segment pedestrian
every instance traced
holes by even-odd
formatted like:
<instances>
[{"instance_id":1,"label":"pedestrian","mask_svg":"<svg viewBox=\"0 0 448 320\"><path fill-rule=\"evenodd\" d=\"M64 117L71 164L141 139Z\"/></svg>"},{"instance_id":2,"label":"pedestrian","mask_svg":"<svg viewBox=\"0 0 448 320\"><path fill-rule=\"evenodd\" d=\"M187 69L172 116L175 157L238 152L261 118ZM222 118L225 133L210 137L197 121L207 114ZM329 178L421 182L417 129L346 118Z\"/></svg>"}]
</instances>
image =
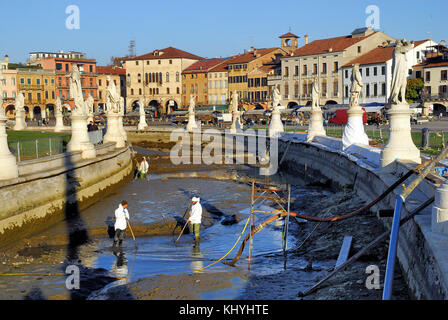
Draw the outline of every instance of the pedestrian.
<instances>
[{"instance_id":1,"label":"pedestrian","mask_svg":"<svg viewBox=\"0 0 448 320\"><path fill-rule=\"evenodd\" d=\"M140 165L140 177L141 179L146 178L149 182L148 169L149 171L149 166L148 162L147 162L145 157L144 156Z\"/></svg>"},{"instance_id":2,"label":"pedestrian","mask_svg":"<svg viewBox=\"0 0 448 320\"><path fill-rule=\"evenodd\" d=\"M122 243L124 239L127 226L127 221L129 221L129 213L127 209L128 205L127 201L123 200L119 205L119 206L115 211L115 225L114 223L115 232L113 244L113 248L115 248L117 244L117 242L120 248L122 247Z\"/></svg>"},{"instance_id":3,"label":"pedestrian","mask_svg":"<svg viewBox=\"0 0 448 320\"><path fill-rule=\"evenodd\" d=\"M137 180L139 178L140 174L140 162L139 164L138 160L136 160L136 166L134 172L134 180Z\"/></svg>"},{"instance_id":4,"label":"pedestrian","mask_svg":"<svg viewBox=\"0 0 448 320\"><path fill-rule=\"evenodd\" d=\"M91 122L87 125L88 131L89 132L94 131L93 126L93 121L89 121Z\"/></svg>"},{"instance_id":5,"label":"pedestrian","mask_svg":"<svg viewBox=\"0 0 448 320\"><path fill-rule=\"evenodd\" d=\"M192 197L192 205L189 220L188 218L187 223L191 223L195 240L195 247L199 245L200 235L200 228L202 216L202 207L200 203L200 198L196 197Z\"/></svg>"}]
</instances>

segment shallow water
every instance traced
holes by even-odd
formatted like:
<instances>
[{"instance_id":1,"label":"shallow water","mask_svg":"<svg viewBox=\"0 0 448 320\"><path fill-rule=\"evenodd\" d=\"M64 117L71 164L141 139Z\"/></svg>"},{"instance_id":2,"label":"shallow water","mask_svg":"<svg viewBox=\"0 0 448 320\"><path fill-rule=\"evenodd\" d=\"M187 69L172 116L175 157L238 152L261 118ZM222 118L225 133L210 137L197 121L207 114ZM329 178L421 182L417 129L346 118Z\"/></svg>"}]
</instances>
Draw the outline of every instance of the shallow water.
<instances>
[{"instance_id":1,"label":"shallow water","mask_svg":"<svg viewBox=\"0 0 448 320\"><path fill-rule=\"evenodd\" d=\"M100 250L96 260L88 266L109 269L118 276L127 278L131 281L159 275L180 274L196 272L223 257L235 244L242 232L249 217L250 186L233 182L196 179L170 179L166 181L153 181L149 183L142 181L135 181L117 191L117 195L111 197L86 210L90 212L98 211L98 207L109 207L116 203L116 199L123 194L137 194L131 199L130 212L133 220L145 223L162 220L168 217L183 214L184 208L182 204L187 202L192 194L200 196L207 203L203 206L219 211L226 215L235 213L241 220L233 225L223 225L219 222L223 217L215 217L215 223L206 228L201 227L201 242L199 248L195 248L192 234L183 235L177 244L174 243L180 231L178 227L174 236L156 236L137 239L138 249L134 248L133 242L129 235L124 244L125 264L116 268L123 262L108 250ZM254 255L260 255L282 249L282 225L271 224L264 229L254 237ZM234 278L234 288L205 293L201 294L204 299L222 299L235 298L239 294L244 282L241 278ZM247 270L246 259L241 259L235 268L219 262L200 272L235 272L235 270ZM283 264L273 265L260 264L254 263L251 272L263 273L267 274L277 272L283 268ZM256 215L255 226L272 216L268 213L260 213ZM241 240L226 258L232 260L240 246ZM110 239L104 239L101 247L110 246ZM263 205L257 209L267 211L274 209ZM243 237L250 231L250 222L246 228ZM161 194L166 195L163 200L157 197ZM289 235L289 243L293 242L293 237ZM242 257L247 257L247 247ZM151 188L154 184L158 184L156 189ZM184 203L178 199L185 199ZM134 211L132 207L139 208Z\"/></svg>"}]
</instances>

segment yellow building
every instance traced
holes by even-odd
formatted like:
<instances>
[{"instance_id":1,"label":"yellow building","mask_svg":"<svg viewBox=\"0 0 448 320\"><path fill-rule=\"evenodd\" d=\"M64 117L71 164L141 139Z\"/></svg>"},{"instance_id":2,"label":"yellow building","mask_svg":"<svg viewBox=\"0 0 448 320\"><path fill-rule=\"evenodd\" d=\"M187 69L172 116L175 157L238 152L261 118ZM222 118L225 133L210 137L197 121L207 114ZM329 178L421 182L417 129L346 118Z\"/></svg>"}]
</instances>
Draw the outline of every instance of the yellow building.
<instances>
[{"instance_id":1,"label":"yellow building","mask_svg":"<svg viewBox=\"0 0 448 320\"><path fill-rule=\"evenodd\" d=\"M216 106L219 105L229 105L228 76L228 65L227 60L222 63L210 69L208 73L208 96L209 100L207 104Z\"/></svg>"},{"instance_id":2,"label":"yellow building","mask_svg":"<svg viewBox=\"0 0 448 320\"><path fill-rule=\"evenodd\" d=\"M201 106L208 105L210 100L209 97L209 88L214 86L213 79L209 79L209 71L218 65L222 64L225 60L216 58L214 59L209 59L201 60L193 64L187 68L182 72L182 104L183 108L188 108L191 94L195 96L196 105Z\"/></svg>"},{"instance_id":3,"label":"yellow building","mask_svg":"<svg viewBox=\"0 0 448 320\"><path fill-rule=\"evenodd\" d=\"M237 91L239 96L240 101L245 109L249 108L250 103L248 81L248 74L257 68L259 68L267 64L271 64L278 60L278 56L284 56L287 52L280 48L275 48L259 49L251 48L250 51L235 57L226 62L228 65L228 74L229 96L232 96L233 92Z\"/></svg>"},{"instance_id":4,"label":"yellow building","mask_svg":"<svg viewBox=\"0 0 448 320\"><path fill-rule=\"evenodd\" d=\"M56 97L55 76L55 71L32 68L17 68L17 94L22 93L25 99L25 108L27 117L33 119L37 119L54 117Z\"/></svg>"},{"instance_id":5,"label":"yellow building","mask_svg":"<svg viewBox=\"0 0 448 320\"><path fill-rule=\"evenodd\" d=\"M137 101L142 100L145 106L149 106L157 108L158 114L164 113L169 113L177 109L182 103L182 71L203 58L195 55L172 47L159 50L155 50L147 54L127 59L125 62L127 95L126 103L128 112L136 106Z\"/></svg>"}]
</instances>

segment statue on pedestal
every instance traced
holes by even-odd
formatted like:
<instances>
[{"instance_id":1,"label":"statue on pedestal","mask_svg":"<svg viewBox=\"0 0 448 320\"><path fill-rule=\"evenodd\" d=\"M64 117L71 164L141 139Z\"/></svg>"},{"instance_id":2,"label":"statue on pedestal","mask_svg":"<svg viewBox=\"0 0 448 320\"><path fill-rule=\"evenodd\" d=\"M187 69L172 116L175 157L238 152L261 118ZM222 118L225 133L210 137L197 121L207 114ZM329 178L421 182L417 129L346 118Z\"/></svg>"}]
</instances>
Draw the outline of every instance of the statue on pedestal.
<instances>
[{"instance_id":1,"label":"statue on pedestal","mask_svg":"<svg viewBox=\"0 0 448 320\"><path fill-rule=\"evenodd\" d=\"M189 104L188 113L189 118L188 119L188 123L186 128L188 132L192 132L194 129L198 128L195 117L195 96L194 94L190 94L190 100Z\"/></svg>"},{"instance_id":2,"label":"statue on pedestal","mask_svg":"<svg viewBox=\"0 0 448 320\"><path fill-rule=\"evenodd\" d=\"M352 67L352 74L351 79L352 83L351 87L350 94L349 108L359 107L359 97L363 87L364 86L359 68L359 64L354 64Z\"/></svg>"},{"instance_id":3,"label":"statue on pedestal","mask_svg":"<svg viewBox=\"0 0 448 320\"><path fill-rule=\"evenodd\" d=\"M312 86L312 105L311 107L315 109L320 109L319 100L320 100L319 96L320 92L319 88L318 77L315 77Z\"/></svg>"},{"instance_id":4,"label":"statue on pedestal","mask_svg":"<svg viewBox=\"0 0 448 320\"><path fill-rule=\"evenodd\" d=\"M66 77L70 77L70 94L71 98L73 98L75 106L75 107L72 111L73 116L74 115L87 115L83 97L81 79L80 73L78 68L76 64L72 64L72 69L73 71Z\"/></svg>"},{"instance_id":5,"label":"statue on pedestal","mask_svg":"<svg viewBox=\"0 0 448 320\"><path fill-rule=\"evenodd\" d=\"M393 53L393 70L391 86L390 104L407 104L405 93L406 95L407 79L408 75L407 52L413 49L413 45L409 42L404 39L396 41L396 46ZM401 93L401 101L399 97Z\"/></svg>"},{"instance_id":6,"label":"statue on pedestal","mask_svg":"<svg viewBox=\"0 0 448 320\"><path fill-rule=\"evenodd\" d=\"M117 113L119 112L119 103L120 105L119 96L115 83L111 80L110 76L107 76L107 80L109 84L108 83L106 94L106 108L105 112L108 113L110 112Z\"/></svg>"},{"instance_id":7,"label":"statue on pedestal","mask_svg":"<svg viewBox=\"0 0 448 320\"><path fill-rule=\"evenodd\" d=\"M351 87L350 94L349 108L347 112L348 116L348 120L347 124L344 129L342 140L342 149L345 150L354 144L358 145L367 146L369 145L369 139L364 130L364 126L363 121L364 110L360 107L359 102L359 97L361 92L364 85L363 83L361 74L359 70L359 64L354 64L352 67L352 74L351 79L352 83Z\"/></svg>"},{"instance_id":8,"label":"statue on pedestal","mask_svg":"<svg viewBox=\"0 0 448 320\"><path fill-rule=\"evenodd\" d=\"M325 130L323 126L323 120L322 111L319 104L319 95L320 91L319 88L318 77L315 77L312 86L312 93L311 118L308 131L307 138L307 142L311 142L315 136L326 136Z\"/></svg>"},{"instance_id":9,"label":"statue on pedestal","mask_svg":"<svg viewBox=\"0 0 448 320\"><path fill-rule=\"evenodd\" d=\"M26 129L27 125L25 121L25 117L24 100L25 102L24 96L22 92L18 92L20 93L16 96L15 103L15 110L16 108L15 117L16 122L13 129L16 130L21 130Z\"/></svg>"},{"instance_id":10,"label":"statue on pedestal","mask_svg":"<svg viewBox=\"0 0 448 320\"><path fill-rule=\"evenodd\" d=\"M406 55L414 46L404 39L402 40L397 40L393 55L393 67L391 89L391 95L389 101L391 107L388 112L390 128L389 129L389 141L382 151L381 156L381 164L384 168L398 159L409 161L420 164L421 162L420 151L415 145L412 138L410 120L411 111L409 105L406 101L406 91L408 72L407 59Z\"/></svg>"},{"instance_id":11,"label":"statue on pedestal","mask_svg":"<svg viewBox=\"0 0 448 320\"><path fill-rule=\"evenodd\" d=\"M279 91L278 86L275 86L272 94L273 106L273 110L278 109L278 107L280 103L281 99L281 95Z\"/></svg>"}]
</instances>

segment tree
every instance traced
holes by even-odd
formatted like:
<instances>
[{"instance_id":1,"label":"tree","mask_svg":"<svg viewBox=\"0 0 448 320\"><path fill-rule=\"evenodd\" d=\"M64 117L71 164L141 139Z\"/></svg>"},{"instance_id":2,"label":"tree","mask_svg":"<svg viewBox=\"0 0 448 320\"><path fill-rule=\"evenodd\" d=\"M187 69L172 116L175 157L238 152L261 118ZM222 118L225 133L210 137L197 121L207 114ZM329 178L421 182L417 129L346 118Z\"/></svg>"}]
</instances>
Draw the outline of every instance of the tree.
<instances>
[{"instance_id":1,"label":"tree","mask_svg":"<svg viewBox=\"0 0 448 320\"><path fill-rule=\"evenodd\" d=\"M420 100L421 98L420 94L424 86L424 84L423 79L419 78L412 78L414 79L409 79L407 82L406 95L406 99L407 101L412 103L416 101L416 100Z\"/></svg>"}]
</instances>

